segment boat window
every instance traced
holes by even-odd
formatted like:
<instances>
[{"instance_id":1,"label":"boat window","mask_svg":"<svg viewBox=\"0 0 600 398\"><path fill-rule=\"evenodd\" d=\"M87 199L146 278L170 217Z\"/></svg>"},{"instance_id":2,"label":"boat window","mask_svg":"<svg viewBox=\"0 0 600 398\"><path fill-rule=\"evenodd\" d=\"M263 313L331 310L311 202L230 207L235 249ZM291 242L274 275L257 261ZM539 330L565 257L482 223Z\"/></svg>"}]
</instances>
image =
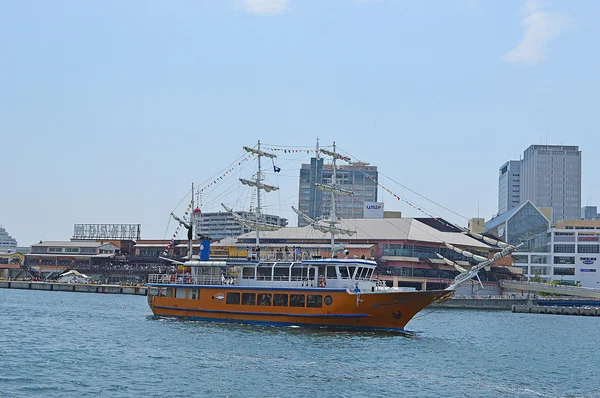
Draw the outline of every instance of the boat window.
<instances>
[{"instance_id":1,"label":"boat window","mask_svg":"<svg viewBox=\"0 0 600 398\"><path fill-rule=\"evenodd\" d=\"M186 290L188 289L182 288L178 288L174 290L176 293L175 298L186 298Z\"/></svg>"},{"instance_id":2,"label":"boat window","mask_svg":"<svg viewBox=\"0 0 600 398\"><path fill-rule=\"evenodd\" d=\"M271 280L272 271L272 267L262 267L257 269L257 280L261 280L265 281L267 280Z\"/></svg>"},{"instance_id":3,"label":"boat window","mask_svg":"<svg viewBox=\"0 0 600 398\"><path fill-rule=\"evenodd\" d=\"M349 275L348 270L346 266L339 266L340 277L343 279L348 279L349 277Z\"/></svg>"},{"instance_id":4,"label":"boat window","mask_svg":"<svg viewBox=\"0 0 600 398\"><path fill-rule=\"evenodd\" d=\"M288 295L286 294L274 294L273 299L273 305L276 306L287 306L288 304Z\"/></svg>"},{"instance_id":5,"label":"boat window","mask_svg":"<svg viewBox=\"0 0 600 398\"><path fill-rule=\"evenodd\" d=\"M228 292L226 296L226 303L229 304L240 304L240 293L238 292Z\"/></svg>"},{"instance_id":6,"label":"boat window","mask_svg":"<svg viewBox=\"0 0 600 398\"><path fill-rule=\"evenodd\" d=\"M258 305L263 306L270 306L272 305L271 302L272 295L267 293L259 293L258 296Z\"/></svg>"},{"instance_id":7,"label":"boat window","mask_svg":"<svg viewBox=\"0 0 600 398\"><path fill-rule=\"evenodd\" d=\"M307 295L307 299L306 304L307 307L316 308L321 308L322 306L322 296L320 295Z\"/></svg>"},{"instance_id":8,"label":"boat window","mask_svg":"<svg viewBox=\"0 0 600 398\"><path fill-rule=\"evenodd\" d=\"M336 273L335 266L327 266L326 275L327 278L330 279L337 279L337 275Z\"/></svg>"},{"instance_id":9,"label":"boat window","mask_svg":"<svg viewBox=\"0 0 600 398\"><path fill-rule=\"evenodd\" d=\"M324 300L325 304L329 306L330 305L332 304L333 300L332 296L328 295L324 298Z\"/></svg>"},{"instance_id":10,"label":"boat window","mask_svg":"<svg viewBox=\"0 0 600 398\"><path fill-rule=\"evenodd\" d=\"M242 296L242 304L245 305L255 305L256 303L256 294L254 293L243 293Z\"/></svg>"},{"instance_id":11,"label":"boat window","mask_svg":"<svg viewBox=\"0 0 600 398\"><path fill-rule=\"evenodd\" d=\"M166 288L166 290L164 294L165 297L169 297L169 298L173 296L173 289L171 288Z\"/></svg>"},{"instance_id":12,"label":"boat window","mask_svg":"<svg viewBox=\"0 0 600 398\"><path fill-rule=\"evenodd\" d=\"M307 277L307 269L304 267L292 267L292 275L291 280L293 281L297 281L302 280Z\"/></svg>"},{"instance_id":13,"label":"boat window","mask_svg":"<svg viewBox=\"0 0 600 398\"><path fill-rule=\"evenodd\" d=\"M274 280L277 281L287 281L289 278L289 268L285 267L286 268L277 268L277 266L274 270Z\"/></svg>"},{"instance_id":14,"label":"boat window","mask_svg":"<svg viewBox=\"0 0 600 398\"><path fill-rule=\"evenodd\" d=\"M349 276L350 279L354 278L354 275L356 267L354 266L348 266Z\"/></svg>"},{"instance_id":15,"label":"boat window","mask_svg":"<svg viewBox=\"0 0 600 398\"><path fill-rule=\"evenodd\" d=\"M364 270L364 268L362 267L357 267L357 271L355 277L355 279L361 279L361 275Z\"/></svg>"},{"instance_id":16,"label":"boat window","mask_svg":"<svg viewBox=\"0 0 600 398\"><path fill-rule=\"evenodd\" d=\"M275 264L275 267L285 267L289 268L292 263L288 262L279 262Z\"/></svg>"},{"instance_id":17,"label":"boat window","mask_svg":"<svg viewBox=\"0 0 600 398\"><path fill-rule=\"evenodd\" d=\"M244 267L242 271L242 279L255 279L255 272L256 268L252 267Z\"/></svg>"},{"instance_id":18,"label":"boat window","mask_svg":"<svg viewBox=\"0 0 600 398\"><path fill-rule=\"evenodd\" d=\"M371 277L374 270L373 268L369 268L367 274L366 273L365 279L369 280Z\"/></svg>"},{"instance_id":19,"label":"boat window","mask_svg":"<svg viewBox=\"0 0 600 398\"><path fill-rule=\"evenodd\" d=\"M189 298L192 299L199 299L199 293L198 289L190 289L190 294Z\"/></svg>"},{"instance_id":20,"label":"boat window","mask_svg":"<svg viewBox=\"0 0 600 398\"><path fill-rule=\"evenodd\" d=\"M304 307L305 297L304 295L298 294L291 294L290 297L290 306L293 307Z\"/></svg>"}]
</instances>

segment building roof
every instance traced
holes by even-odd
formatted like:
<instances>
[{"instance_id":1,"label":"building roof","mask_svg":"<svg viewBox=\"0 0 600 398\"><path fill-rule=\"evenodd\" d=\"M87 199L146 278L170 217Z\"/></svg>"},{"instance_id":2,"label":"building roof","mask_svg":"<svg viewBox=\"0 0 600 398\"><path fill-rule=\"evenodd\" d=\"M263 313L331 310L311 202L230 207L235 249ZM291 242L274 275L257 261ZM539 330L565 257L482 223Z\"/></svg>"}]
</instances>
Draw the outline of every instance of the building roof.
<instances>
[{"instance_id":1,"label":"building roof","mask_svg":"<svg viewBox=\"0 0 600 398\"><path fill-rule=\"evenodd\" d=\"M101 242L93 241L81 240L79 241L44 241L37 244L33 244L32 247L100 247L109 244L113 244L110 242Z\"/></svg>"},{"instance_id":2,"label":"building roof","mask_svg":"<svg viewBox=\"0 0 600 398\"><path fill-rule=\"evenodd\" d=\"M373 242L389 240L418 241L440 244L444 242L456 245L487 249L491 247L486 244L460 232L446 232L449 228L447 224L441 221L435 221L440 224L440 229L430 226L435 225L428 221L428 225L415 218L384 218L380 219L342 219L340 224L341 228L356 231L354 235L350 237L346 235L337 238L345 242L354 241L364 242L369 241ZM329 240L331 235L316 230L310 226L303 227L292 227L282 228L275 231L269 231L261 232L261 245L273 239L284 241L307 240ZM240 235L237 239L254 239L255 232ZM226 246L228 242L221 242L213 244L213 246Z\"/></svg>"},{"instance_id":3,"label":"building roof","mask_svg":"<svg viewBox=\"0 0 600 398\"><path fill-rule=\"evenodd\" d=\"M489 221L485 222L485 231L491 230L492 229L504 223L516 213L522 206L522 205L511 209L494 218L490 219Z\"/></svg>"}]
</instances>

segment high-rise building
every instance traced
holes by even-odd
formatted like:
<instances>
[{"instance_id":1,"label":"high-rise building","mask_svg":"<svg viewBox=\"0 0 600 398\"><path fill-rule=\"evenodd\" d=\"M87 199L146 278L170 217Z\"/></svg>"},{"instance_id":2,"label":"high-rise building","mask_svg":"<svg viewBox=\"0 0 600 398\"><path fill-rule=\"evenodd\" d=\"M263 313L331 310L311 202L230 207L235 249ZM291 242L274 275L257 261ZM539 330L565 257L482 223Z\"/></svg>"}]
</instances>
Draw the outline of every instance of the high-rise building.
<instances>
[{"instance_id":1,"label":"high-rise building","mask_svg":"<svg viewBox=\"0 0 600 398\"><path fill-rule=\"evenodd\" d=\"M594 220L600 218L600 213L599 215L597 206L583 206L581 210L581 219L586 220Z\"/></svg>"},{"instance_id":2,"label":"high-rise building","mask_svg":"<svg viewBox=\"0 0 600 398\"><path fill-rule=\"evenodd\" d=\"M377 198L378 177L377 166L372 166L367 163L356 163L349 165L337 165L336 176L336 187L354 192L353 196L336 196L336 214L342 218L364 218L364 202L376 202ZM299 185L299 210L314 219L328 218L331 210L331 195L318 189L314 184L332 184L333 166L329 164L324 164L324 158L311 158L311 163L302 165L300 170ZM298 218L298 226L308 225L302 217Z\"/></svg>"},{"instance_id":3,"label":"high-rise building","mask_svg":"<svg viewBox=\"0 0 600 398\"><path fill-rule=\"evenodd\" d=\"M552 221L567 219L579 219L581 214L581 152L578 146L548 145L532 145L525 150L520 170L521 183L520 188L520 203L530 200L536 207L552 207Z\"/></svg>"},{"instance_id":4,"label":"high-rise building","mask_svg":"<svg viewBox=\"0 0 600 398\"><path fill-rule=\"evenodd\" d=\"M0 225L0 252L7 252L11 253L16 251L17 247L17 240L10 236L3 226Z\"/></svg>"},{"instance_id":5,"label":"high-rise building","mask_svg":"<svg viewBox=\"0 0 600 398\"><path fill-rule=\"evenodd\" d=\"M520 183L521 179L520 175L521 167L521 161L512 160L514 161L509 161L502 165L499 170L498 211L499 215L519 206L520 202Z\"/></svg>"}]
</instances>

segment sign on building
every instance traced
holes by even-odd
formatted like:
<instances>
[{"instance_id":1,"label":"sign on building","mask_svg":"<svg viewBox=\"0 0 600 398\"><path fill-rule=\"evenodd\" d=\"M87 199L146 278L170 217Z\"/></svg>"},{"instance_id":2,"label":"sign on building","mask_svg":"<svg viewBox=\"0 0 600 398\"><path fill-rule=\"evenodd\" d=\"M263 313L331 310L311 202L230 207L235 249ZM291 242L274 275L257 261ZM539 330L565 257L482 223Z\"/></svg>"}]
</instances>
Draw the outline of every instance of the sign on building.
<instances>
[{"instance_id":1,"label":"sign on building","mask_svg":"<svg viewBox=\"0 0 600 398\"><path fill-rule=\"evenodd\" d=\"M383 218L384 216L384 203L382 202L365 202L364 205L364 218L368 219L375 218Z\"/></svg>"},{"instance_id":2,"label":"sign on building","mask_svg":"<svg viewBox=\"0 0 600 398\"><path fill-rule=\"evenodd\" d=\"M139 240L141 232L141 224L74 224L74 231L73 240L93 240L102 239L113 240Z\"/></svg>"}]
</instances>

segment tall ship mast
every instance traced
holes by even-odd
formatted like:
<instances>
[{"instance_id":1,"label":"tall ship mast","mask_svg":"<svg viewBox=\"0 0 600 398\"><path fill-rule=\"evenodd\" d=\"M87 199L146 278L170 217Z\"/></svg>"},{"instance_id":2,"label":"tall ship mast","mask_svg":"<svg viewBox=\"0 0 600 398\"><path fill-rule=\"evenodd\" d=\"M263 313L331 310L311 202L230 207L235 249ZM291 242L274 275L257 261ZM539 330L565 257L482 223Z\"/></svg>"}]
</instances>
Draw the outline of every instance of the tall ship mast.
<instances>
[{"instance_id":1,"label":"tall ship mast","mask_svg":"<svg viewBox=\"0 0 600 398\"><path fill-rule=\"evenodd\" d=\"M256 206L254 206L254 219L249 219L238 214L231 208L222 203L223 208L232 215L237 222L256 232L255 243L257 256L259 256L260 250L260 231L273 231L279 229L280 226L268 223L264 221L261 211L261 196L263 191L268 193L279 189L278 187L264 183L264 175L262 169L262 163L261 161L263 157L275 159L276 155L261 150L261 143L259 139L255 148L244 146L245 151L254 155L257 157L257 170L252 180L246 179L238 179L243 184L252 187L256 189Z\"/></svg>"},{"instance_id":2,"label":"tall ship mast","mask_svg":"<svg viewBox=\"0 0 600 398\"><path fill-rule=\"evenodd\" d=\"M331 196L331 205L328 219L318 221L313 219L301 211L292 206L295 213L302 217L316 230L326 233L330 233L331 245L331 257L335 257L335 235L338 234L352 236L356 232L351 230L343 229L338 226L340 219L337 215L336 208L337 195L353 196L355 192L344 189L337 186L337 160L343 160L350 163L350 158L346 156L336 153L336 144L334 140L332 151L321 148L316 150L320 153L332 157L332 178L330 184L315 183L315 187L324 192L329 192Z\"/></svg>"}]
</instances>

